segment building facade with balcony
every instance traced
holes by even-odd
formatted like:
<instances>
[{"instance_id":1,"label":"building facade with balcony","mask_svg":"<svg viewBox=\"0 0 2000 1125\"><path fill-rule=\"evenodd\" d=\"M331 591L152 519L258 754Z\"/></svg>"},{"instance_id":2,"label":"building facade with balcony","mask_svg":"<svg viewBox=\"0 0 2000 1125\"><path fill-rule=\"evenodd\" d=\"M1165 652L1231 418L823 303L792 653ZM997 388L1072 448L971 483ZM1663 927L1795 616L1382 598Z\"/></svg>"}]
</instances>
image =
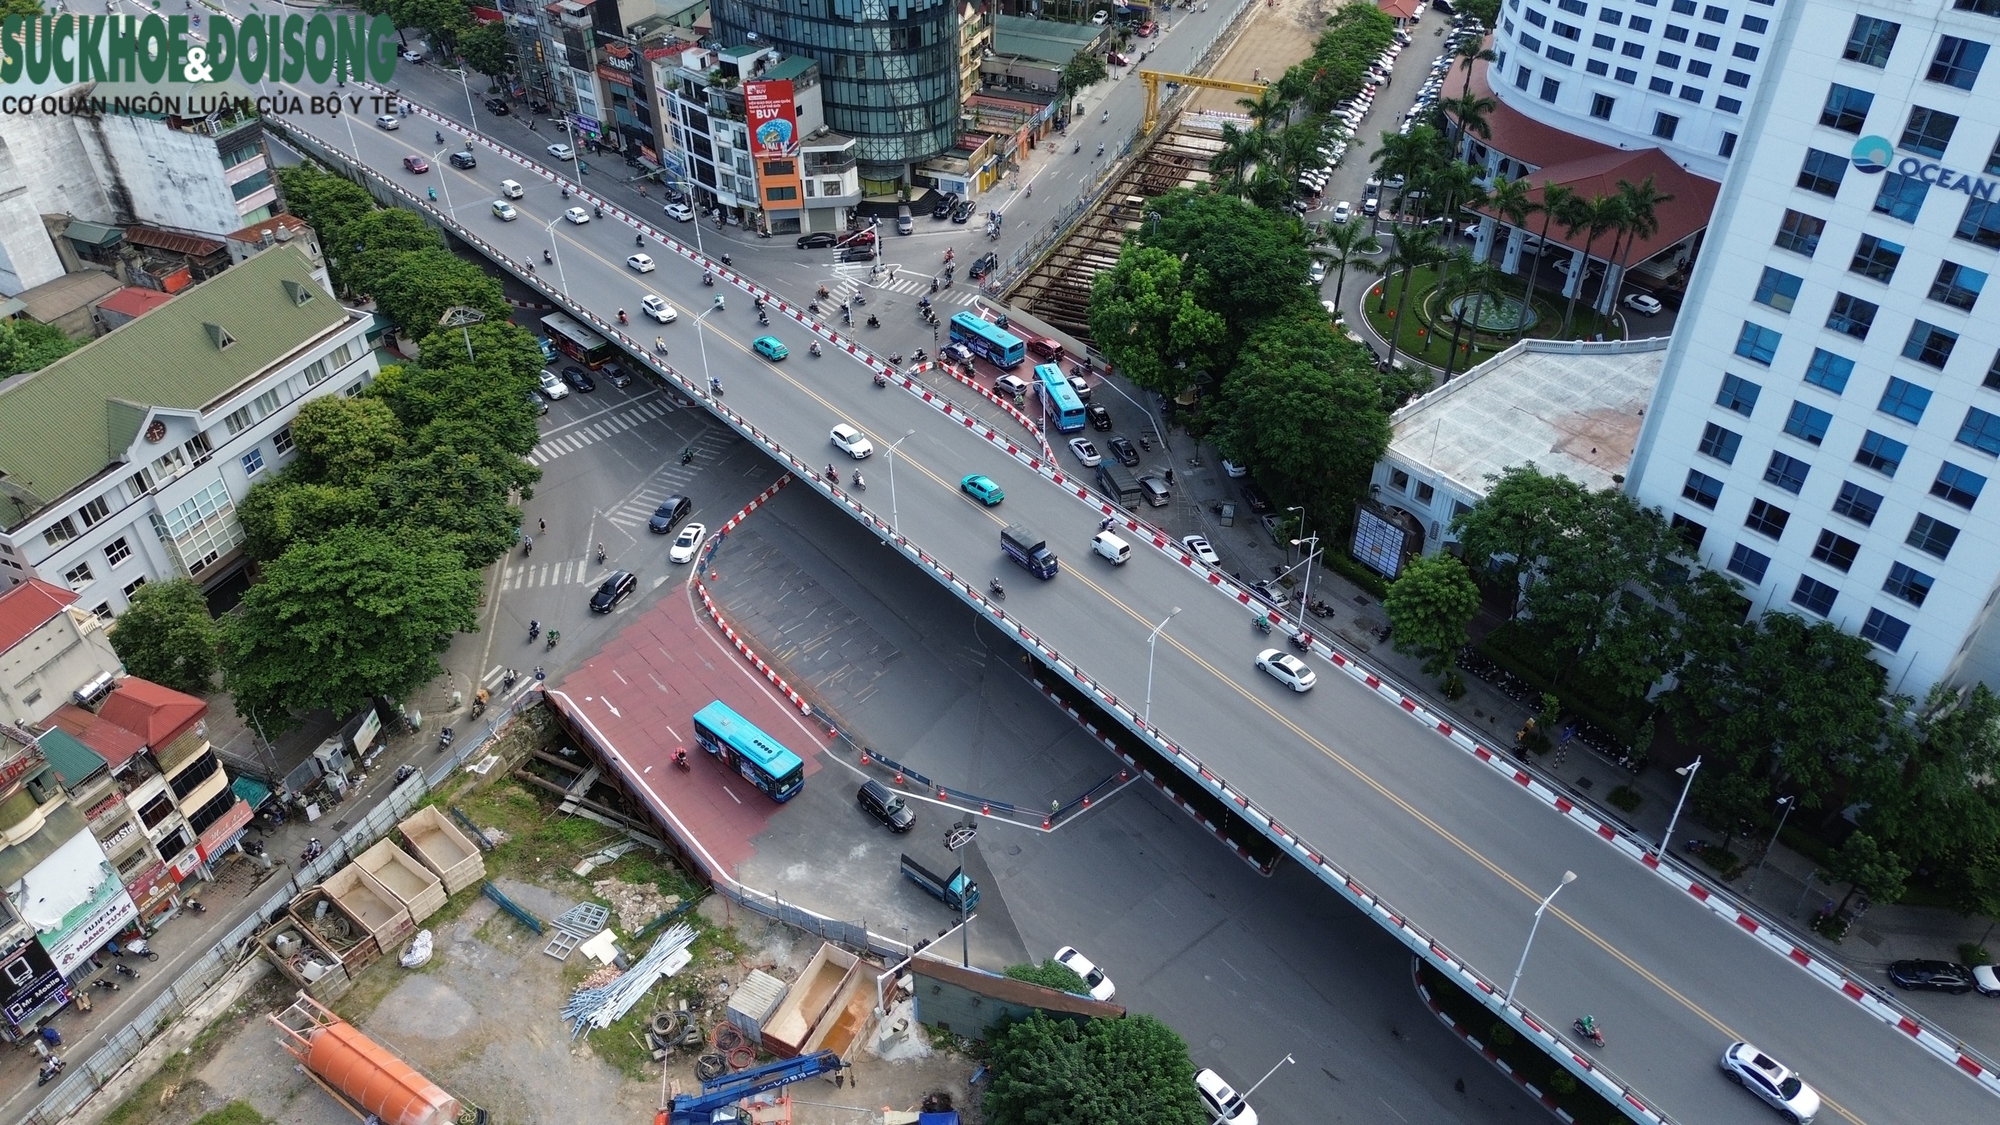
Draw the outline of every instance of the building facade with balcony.
<instances>
[{"instance_id":1,"label":"building facade with balcony","mask_svg":"<svg viewBox=\"0 0 2000 1125\"><path fill-rule=\"evenodd\" d=\"M314 266L301 251L288 246L266 250L122 328L33 373L0 383L0 571L9 586L34 577L72 589L90 611L108 619L121 611L138 585L186 575L211 591L241 566L244 531L235 510L253 482L288 461L294 449L289 426L303 402L325 394L354 394L373 379L378 365L365 336L372 317L343 307L314 279Z\"/></svg>"},{"instance_id":2,"label":"building facade with balcony","mask_svg":"<svg viewBox=\"0 0 2000 1125\"><path fill-rule=\"evenodd\" d=\"M852 210L862 199L855 140L825 126L819 66L808 58L781 55L767 46L722 49L689 48L657 61L668 121L673 130L672 147L663 154L663 182L691 195L694 206L703 211L720 209L730 220L778 234L845 230Z\"/></svg>"},{"instance_id":3,"label":"building facade with balcony","mask_svg":"<svg viewBox=\"0 0 2000 1125\"><path fill-rule=\"evenodd\" d=\"M0 592L0 721L28 728L37 725L88 685L113 679L124 670L109 640L107 622L77 604L76 592L38 579L28 579Z\"/></svg>"}]
</instances>

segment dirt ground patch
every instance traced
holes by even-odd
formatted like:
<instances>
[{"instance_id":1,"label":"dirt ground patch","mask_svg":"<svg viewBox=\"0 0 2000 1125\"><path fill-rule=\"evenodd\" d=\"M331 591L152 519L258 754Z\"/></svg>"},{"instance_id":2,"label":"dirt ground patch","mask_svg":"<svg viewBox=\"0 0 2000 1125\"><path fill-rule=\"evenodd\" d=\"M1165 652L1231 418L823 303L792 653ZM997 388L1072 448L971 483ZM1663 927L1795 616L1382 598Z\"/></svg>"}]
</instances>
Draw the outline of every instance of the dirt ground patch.
<instances>
[{"instance_id":1,"label":"dirt ground patch","mask_svg":"<svg viewBox=\"0 0 2000 1125\"><path fill-rule=\"evenodd\" d=\"M1339 5L1335 0L1269 0L1252 14L1244 30L1218 64L1213 67L1208 77L1242 82L1275 81L1288 68L1308 57L1328 18ZM1196 90L1189 107L1212 112L1241 112L1235 100L1242 95L1227 91Z\"/></svg>"}]
</instances>

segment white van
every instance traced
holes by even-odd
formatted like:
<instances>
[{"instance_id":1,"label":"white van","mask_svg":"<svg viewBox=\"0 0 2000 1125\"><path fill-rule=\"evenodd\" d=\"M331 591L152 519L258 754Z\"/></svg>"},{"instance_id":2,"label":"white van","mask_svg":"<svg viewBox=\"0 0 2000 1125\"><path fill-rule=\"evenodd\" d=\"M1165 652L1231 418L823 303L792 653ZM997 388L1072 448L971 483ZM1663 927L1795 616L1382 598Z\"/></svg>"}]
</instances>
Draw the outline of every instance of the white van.
<instances>
[{"instance_id":1,"label":"white van","mask_svg":"<svg viewBox=\"0 0 2000 1125\"><path fill-rule=\"evenodd\" d=\"M1092 550L1115 565L1122 565L1129 560L1131 553L1129 545L1124 541L1108 531L1098 532L1092 542Z\"/></svg>"},{"instance_id":2,"label":"white van","mask_svg":"<svg viewBox=\"0 0 2000 1125\"><path fill-rule=\"evenodd\" d=\"M523 197L524 190L521 184L511 179L505 179L500 182L500 187L503 197L510 199L518 199Z\"/></svg>"}]
</instances>

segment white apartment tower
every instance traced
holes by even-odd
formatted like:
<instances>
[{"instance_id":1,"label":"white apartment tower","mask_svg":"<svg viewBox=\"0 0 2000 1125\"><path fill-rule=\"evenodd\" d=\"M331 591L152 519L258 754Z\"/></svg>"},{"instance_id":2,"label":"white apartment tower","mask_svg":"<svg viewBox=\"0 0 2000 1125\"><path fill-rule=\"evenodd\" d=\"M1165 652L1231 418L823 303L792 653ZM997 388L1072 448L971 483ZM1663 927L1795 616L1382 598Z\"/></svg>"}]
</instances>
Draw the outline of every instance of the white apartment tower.
<instances>
[{"instance_id":1,"label":"white apartment tower","mask_svg":"<svg viewBox=\"0 0 2000 1125\"><path fill-rule=\"evenodd\" d=\"M1685 531L1706 563L1742 580L1758 614L1770 608L1827 620L1874 643L1893 690L1921 695L1935 681L2000 683L2000 534L1985 486L2000 470L2000 295L1983 296L1989 275L2000 269L2000 72L2000 0L1930 0L1924 3L1791 0L1770 29L1759 87L1727 173L1626 487Z\"/></svg>"}]
</instances>

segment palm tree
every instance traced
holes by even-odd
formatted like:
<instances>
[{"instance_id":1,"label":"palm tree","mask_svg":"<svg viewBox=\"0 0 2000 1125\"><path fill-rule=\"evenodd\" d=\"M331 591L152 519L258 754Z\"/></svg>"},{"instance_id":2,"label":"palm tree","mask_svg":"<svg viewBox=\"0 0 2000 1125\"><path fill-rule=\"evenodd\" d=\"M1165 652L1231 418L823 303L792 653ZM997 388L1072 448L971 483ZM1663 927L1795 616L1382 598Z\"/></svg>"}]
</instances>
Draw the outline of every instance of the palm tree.
<instances>
[{"instance_id":1,"label":"palm tree","mask_svg":"<svg viewBox=\"0 0 2000 1125\"><path fill-rule=\"evenodd\" d=\"M1527 285L1521 314L1517 319L1516 332L1525 332L1527 311L1531 308L1536 288L1536 276L1541 256L1545 250L1550 224L1560 214L1566 212L1576 197L1574 190L1560 184L1548 183L1543 186L1543 197L1538 207L1543 217L1535 257L1535 265L1526 271Z\"/></svg>"},{"instance_id":2,"label":"palm tree","mask_svg":"<svg viewBox=\"0 0 2000 1125\"><path fill-rule=\"evenodd\" d=\"M1405 134L1384 132L1377 147L1370 155L1370 160L1378 166L1377 175L1386 182L1400 176L1404 179L1403 194L1407 195L1439 162L1438 137L1435 131L1427 126L1420 126Z\"/></svg>"},{"instance_id":3,"label":"palm tree","mask_svg":"<svg viewBox=\"0 0 2000 1125\"><path fill-rule=\"evenodd\" d=\"M1581 264L1575 268L1577 275L1571 279L1569 300L1566 304L1561 333L1566 336L1569 332L1575 307L1589 275L1591 251L1598 236L1619 226L1623 209L1619 196L1596 195L1572 204L1564 220L1566 230L1572 239L1578 229L1587 231Z\"/></svg>"},{"instance_id":4,"label":"palm tree","mask_svg":"<svg viewBox=\"0 0 2000 1125\"><path fill-rule=\"evenodd\" d=\"M1654 177L1650 175L1638 185L1622 180L1618 181L1619 199L1624 209L1625 231L1628 236L1619 259L1619 278L1621 285L1632 251L1638 242L1651 237L1658 232L1659 226L1656 211L1659 206L1674 201L1674 195L1661 193L1657 188ZM1613 288L1610 299L1615 302L1616 292Z\"/></svg>"},{"instance_id":5,"label":"palm tree","mask_svg":"<svg viewBox=\"0 0 2000 1125\"><path fill-rule=\"evenodd\" d=\"M1209 168L1212 173L1219 175L1226 171L1230 174L1233 194L1241 194L1247 168L1262 155L1267 138L1260 132L1240 130L1232 124L1224 124L1221 131L1223 146L1211 160Z\"/></svg>"},{"instance_id":6,"label":"palm tree","mask_svg":"<svg viewBox=\"0 0 2000 1125\"><path fill-rule=\"evenodd\" d=\"M1269 130L1274 123L1283 124L1290 117L1291 105L1279 92L1275 84L1265 85L1256 98L1239 98L1236 102L1255 123L1259 131Z\"/></svg>"},{"instance_id":7,"label":"palm tree","mask_svg":"<svg viewBox=\"0 0 2000 1125\"><path fill-rule=\"evenodd\" d=\"M1382 251L1382 245L1375 236L1357 222L1329 226L1319 243L1331 252L1322 255L1336 272L1336 286L1335 307L1340 309L1343 294L1345 273L1351 269L1360 274L1379 274L1383 267L1371 258Z\"/></svg>"},{"instance_id":8,"label":"palm tree","mask_svg":"<svg viewBox=\"0 0 2000 1125\"><path fill-rule=\"evenodd\" d=\"M1462 293L1473 296L1474 301L1471 313L1471 350L1476 352L1480 318L1486 298L1497 295L1502 291L1503 279L1498 270L1483 262L1474 262L1462 279ZM1446 380L1450 379L1451 371L1448 363Z\"/></svg>"},{"instance_id":9,"label":"palm tree","mask_svg":"<svg viewBox=\"0 0 2000 1125\"><path fill-rule=\"evenodd\" d=\"M1496 179L1489 192L1486 206L1489 211L1517 229L1521 227L1529 216L1541 210L1541 205L1531 200L1529 196L1529 187L1524 178L1516 179Z\"/></svg>"},{"instance_id":10,"label":"palm tree","mask_svg":"<svg viewBox=\"0 0 2000 1125\"><path fill-rule=\"evenodd\" d=\"M1468 133L1475 133L1483 139L1491 139L1491 130L1486 117L1497 108L1497 102L1493 98L1476 96L1464 93L1457 98L1443 102L1440 107L1455 124L1452 152L1457 156L1464 148L1463 143Z\"/></svg>"},{"instance_id":11,"label":"palm tree","mask_svg":"<svg viewBox=\"0 0 2000 1125\"><path fill-rule=\"evenodd\" d=\"M1284 178L1289 182L1296 182L1300 174L1309 168L1320 166L1326 162L1318 151L1324 134L1321 126L1309 122L1286 127L1271 138L1269 150L1275 158Z\"/></svg>"},{"instance_id":12,"label":"palm tree","mask_svg":"<svg viewBox=\"0 0 2000 1125\"><path fill-rule=\"evenodd\" d=\"M1469 93L1470 75L1475 63L1479 61L1492 62L1497 56L1490 50L1485 47L1483 41L1468 37L1456 47L1454 54L1458 67L1465 73L1461 91L1461 98Z\"/></svg>"},{"instance_id":13,"label":"palm tree","mask_svg":"<svg viewBox=\"0 0 2000 1125\"><path fill-rule=\"evenodd\" d=\"M1415 269L1433 266L1444 254L1434 234L1427 229L1414 228L1399 231L1395 244L1383 266L1385 274L1401 271L1402 279L1398 308L1391 332L1391 348L1387 362L1389 369L1393 370L1399 341L1404 328L1408 302ZM1386 284L1383 295L1386 304Z\"/></svg>"}]
</instances>

